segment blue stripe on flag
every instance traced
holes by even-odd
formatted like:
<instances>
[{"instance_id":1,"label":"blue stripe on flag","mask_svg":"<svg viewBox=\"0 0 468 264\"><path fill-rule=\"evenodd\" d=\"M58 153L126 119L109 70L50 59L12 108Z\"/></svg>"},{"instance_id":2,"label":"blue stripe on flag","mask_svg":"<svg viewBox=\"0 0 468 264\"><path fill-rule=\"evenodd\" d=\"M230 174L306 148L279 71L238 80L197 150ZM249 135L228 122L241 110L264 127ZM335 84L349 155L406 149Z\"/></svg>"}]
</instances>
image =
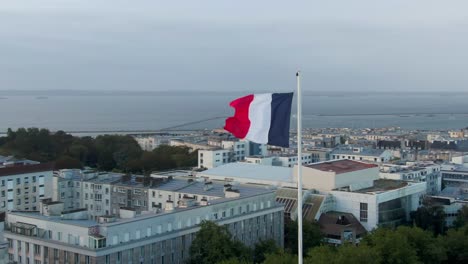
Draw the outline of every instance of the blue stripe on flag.
<instances>
[{"instance_id":1,"label":"blue stripe on flag","mask_svg":"<svg viewBox=\"0 0 468 264\"><path fill-rule=\"evenodd\" d=\"M290 120L292 103L293 93L272 93L271 112L271 121L270 128L268 136L268 144L271 145L283 147L289 147L289 140Z\"/></svg>"}]
</instances>

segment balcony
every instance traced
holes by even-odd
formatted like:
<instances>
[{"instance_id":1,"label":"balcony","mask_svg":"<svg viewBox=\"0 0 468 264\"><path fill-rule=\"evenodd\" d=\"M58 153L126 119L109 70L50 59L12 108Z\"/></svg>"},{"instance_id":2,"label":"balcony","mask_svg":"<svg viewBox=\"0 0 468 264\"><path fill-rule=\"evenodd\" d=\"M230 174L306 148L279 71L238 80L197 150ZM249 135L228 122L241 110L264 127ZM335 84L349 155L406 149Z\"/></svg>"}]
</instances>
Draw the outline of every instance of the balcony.
<instances>
[{"instance_id":1,"label":"balcony","mask_svg":"<svg viewBox=\"0 0 468 264\"><path fill-rule=\"evenodd\" d=\"M5 225L5 230L13 233L22 235L27 236L32 236L36 237L37 235L37 227L34 225L32 225L24 223L11 223Z\"/></svg>"}]
</instances>

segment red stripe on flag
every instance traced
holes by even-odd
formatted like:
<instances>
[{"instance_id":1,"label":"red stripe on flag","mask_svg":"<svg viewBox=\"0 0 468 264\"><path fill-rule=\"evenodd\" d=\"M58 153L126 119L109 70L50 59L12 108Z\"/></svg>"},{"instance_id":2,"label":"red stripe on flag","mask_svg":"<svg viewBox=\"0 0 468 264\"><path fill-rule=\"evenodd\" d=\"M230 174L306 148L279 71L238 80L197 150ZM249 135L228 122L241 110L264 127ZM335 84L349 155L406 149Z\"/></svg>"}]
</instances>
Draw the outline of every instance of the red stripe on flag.
<instances>
[{"instance_id":1,"label":"red stripe on flag","mask_svg":"<svg viewBox=\"0 0 468 264\"><path fill-rule=\"evenodd\" d=\"M235 109L235 113L233 117L227 117L224 129L232 133L235 137L243 139L247 134L249 130L250 126L249 113L249 109L250 105L254 98L253 94L240 98L239 98L231 102L229 105Z\"/></svg>"}]
</instances>

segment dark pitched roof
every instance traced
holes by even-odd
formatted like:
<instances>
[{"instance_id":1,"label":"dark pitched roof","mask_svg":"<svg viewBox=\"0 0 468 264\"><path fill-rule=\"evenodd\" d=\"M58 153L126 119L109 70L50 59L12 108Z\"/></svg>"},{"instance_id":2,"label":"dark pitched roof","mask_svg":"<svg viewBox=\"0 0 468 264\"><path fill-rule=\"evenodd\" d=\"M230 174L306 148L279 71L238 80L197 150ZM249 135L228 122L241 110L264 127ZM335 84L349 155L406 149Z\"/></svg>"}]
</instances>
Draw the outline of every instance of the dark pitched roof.
<instances>
[{"instance_id":1,"label":"dark pitched roof","mask_svg":"<svg viewBox=\"0 0 468 264\"><path fill-rule=\"evenodd\" d=\"M43 164L29 165L19 165L17 166L0 168L0 176L7 176L20 174L31 173L46 171L50 171L54 170L54 163L41 163Z\"/></svg>"},{"instance_id":2,"label":"dark pitched roof","mask_svg":"<svg viewBox=\"0 0 468 264\"><path fill-rule=\"evenodd\" d=\"M321 227L322 232L327 235L331 235L340 236L344 230L348 230L351 229L355 230L356 235L361 235L367 233L366 229L362 226L360 222L355 218L353 214L349 213L339 212L332 211L332 212L323 213L320 217L318 221Z\"/></svg>"}]
</instances>

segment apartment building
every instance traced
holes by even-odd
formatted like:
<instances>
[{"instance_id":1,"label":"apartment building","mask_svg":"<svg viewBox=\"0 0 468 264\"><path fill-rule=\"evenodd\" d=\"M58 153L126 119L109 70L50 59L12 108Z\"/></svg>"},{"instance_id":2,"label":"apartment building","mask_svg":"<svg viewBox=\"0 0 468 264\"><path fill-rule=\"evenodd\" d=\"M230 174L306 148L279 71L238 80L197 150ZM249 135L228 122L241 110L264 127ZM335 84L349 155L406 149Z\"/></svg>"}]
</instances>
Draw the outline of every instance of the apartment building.
<instances>
[{"instance_id":1,"label":"apartment building","mask_svg":"<svg viewBox=\"0 0 468 264\"><path fill-rule=\"evenodd\" d=\"M183 263L189 256L190 246L196 235L201 221L208 220L227 226L233 237L251 247L260 240L272 239L283 248L283 206L276 204L274 191L261 188L239 186L228 188L216 185L224 194L222 198L211 200L207 203L198 202L189 197L181 198L179 205L156 212L144 212L138 213L134 210L121 209L118 217L100 216L97 221L88 219L86 210L63 211L63 203L44 200L39 212L24 212L14 211L7 213L7 221L5 227L5 237L8 243L8 257L11 262L44 264L55 263L84 263L88 264L113 263Z\"/></svg>"},{"instance_id":2,"label":"apartment building","mask_svg":"<svg viewBox=\"0 0 468 264\"><path fill-rule=\"evenodd\" d=\"M252 154L258 154L256 153L251 153L251 142L242 140L221 140L221 148L200 150L198 152L198 168L214 168L228 163L242 161L248 156ZM256 150L258 152L266 152L265 148L258 146L252 145L252 150Z\"/></svg>"},{"instance_id":3,"label":"apartment building","mask_svg":"<svg viewBox=\"0 0 468 264\"><path fill-rule=\"evenodd\" d=\"M51 197L52 191L52 186L49 184L45 184L52 180L53 172L53 164L47 163L42 164L26 162L24 163L16 162L0 168L0 211L17 210L37 210L40 199Z\"/></svg>"},{"instance_id":4,"label":"apartment building","mask_svg":"<svg viewBox=\"0 0 468 264\"><path fill-rule=\"evenodd\" d=\"M382 163L390 161L392 157L392 152L388 150L380 149L373 149L361 147L345 146L341 146L334 149L330 154L330 159L346 159L360 161L365 161L378 163Z\"/></svg>"},{"instance_id":5,"label":"apartment building","mask_svg":"<svg viewBox=\"0 0 468 264\"><path fill-rule=\"evenodd\" d=\"M88 210L89 217L96 220L100 216L115 214L119 212L112 207L113 195L113 186L121 181L124 175L122 174L106 172L98 172L91 170L66 169L55 172L52 183L53 187L53 200L63 202L65 210L72 210L84 208Z\"/></svg>"}]
</instances>

